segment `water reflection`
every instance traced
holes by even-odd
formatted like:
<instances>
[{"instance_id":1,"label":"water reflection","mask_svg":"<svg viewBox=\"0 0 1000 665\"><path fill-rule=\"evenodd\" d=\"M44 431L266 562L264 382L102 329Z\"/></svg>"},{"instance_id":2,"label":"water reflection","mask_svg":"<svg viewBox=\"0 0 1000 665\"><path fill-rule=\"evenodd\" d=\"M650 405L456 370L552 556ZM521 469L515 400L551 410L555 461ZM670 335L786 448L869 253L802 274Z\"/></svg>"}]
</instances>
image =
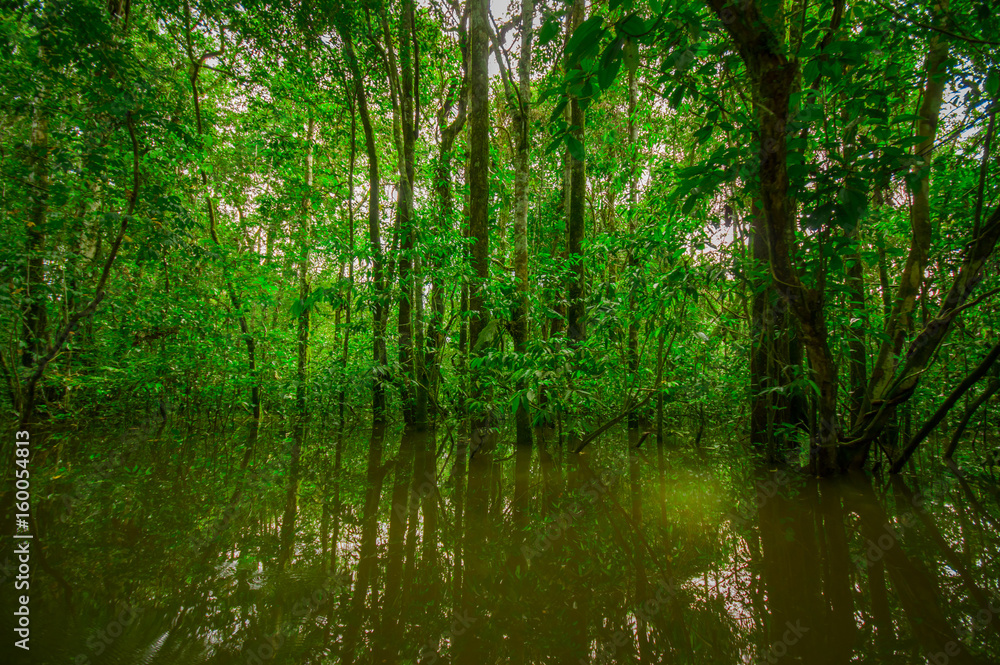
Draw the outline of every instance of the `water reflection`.
<instances>
[{"instance_id":1,"label":"water reflection","mask_svg":"<svg viewBox=\"0 0 1000 665\"><path fill-rule=\"evenodd\" d=\"M822 484L777 469L746 469L720 451L717 458L666 447L643 446L634 434L608 438L575 456L541 431L539 449L482 446L471 456L467 439L454 430L403 434L378 428L360 437L301 426L289 432L248 430L214 440L201 432L165 434L153 445L135 447L107 473L94 473L90 455L107 443L87 440L70 466L71 479L53 480L52 497L38 506L39 542L48 556L33 581L34 643L30 662L37 663L627 663L878 662L987 663L1000 658L996 495L955 469L940 477L874 485L862 476ZM67 491L76 498L70 518L59 510ZM73 591L71 605L56 576Z\"/></svg>"}]
</instances>

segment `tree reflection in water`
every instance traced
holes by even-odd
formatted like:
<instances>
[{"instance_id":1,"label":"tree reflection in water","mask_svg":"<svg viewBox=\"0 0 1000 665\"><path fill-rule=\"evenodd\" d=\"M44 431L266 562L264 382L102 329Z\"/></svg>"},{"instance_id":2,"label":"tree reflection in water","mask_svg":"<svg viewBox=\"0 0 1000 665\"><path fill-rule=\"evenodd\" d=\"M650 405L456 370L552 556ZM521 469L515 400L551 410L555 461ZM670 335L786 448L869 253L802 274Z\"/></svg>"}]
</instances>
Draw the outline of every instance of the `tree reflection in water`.
<instances>
[{"instance_id":1,"label":"tree reflection in water","mask_svg":"<svg viewBox=\"0 0 1000 665\"><path fill-rule=\"evenodd\" d=\"M741 469L727 457L663 447L636 448L637 439L615 438L576 456L559 447L482 449L469 459L469 447L451 432L405 433L376 428L366 436L335 435L328 443L315 428L293 430L283 450L284 432L239 433L209 464L193 469L183 454L164 458L163 449L137 451L105 479L79 466L78 481L89 484L70 521L58 522L56 500L43 505L38 520L50 565L73 587L73 608L51 574L37 570L33 586L38 641L32 655L37 663L587 663L914 662L985 663L1000 659L996 502L956 469L939 477L876 484L862 476L819 482L775 469ZM176 448L207 446L206 437L193 433Z\"/></svg>"}]
</instances>

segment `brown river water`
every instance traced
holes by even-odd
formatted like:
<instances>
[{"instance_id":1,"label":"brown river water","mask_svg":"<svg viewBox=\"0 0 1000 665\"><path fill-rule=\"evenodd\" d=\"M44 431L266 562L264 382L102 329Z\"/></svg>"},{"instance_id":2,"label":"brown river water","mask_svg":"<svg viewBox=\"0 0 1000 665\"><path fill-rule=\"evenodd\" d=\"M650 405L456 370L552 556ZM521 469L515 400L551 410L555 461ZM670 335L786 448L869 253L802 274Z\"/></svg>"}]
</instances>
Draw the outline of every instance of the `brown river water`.
<instances>
[{"instance_id":1,"label":"brown river water","mask_svg":"<svg viewBox=\"0 0 1000 665\"><path fill-rule=\"evenodd\" d=\"M33 463L34 541L30 656L12 647L13 590L8 569L3 572L4 635L0 663L62 664L487 663L934 663L1000 663L1000 492L986 469L949 469L892 480L862 476L819 482L783 469L751 467L735 444L713 442L697 451L684 440L641 444L623 430L593 443L583 455L568 453L545 431L544 447L528 450L505 445L473 455L453 430L405 434L398 430L250 429L213 433L174 423L159 431L141 429L113 436L61 435ZM4 525L12 524L13 499L4 487ZM0 561L11 556L9 527Z\"/></svg>"}]
</instances>

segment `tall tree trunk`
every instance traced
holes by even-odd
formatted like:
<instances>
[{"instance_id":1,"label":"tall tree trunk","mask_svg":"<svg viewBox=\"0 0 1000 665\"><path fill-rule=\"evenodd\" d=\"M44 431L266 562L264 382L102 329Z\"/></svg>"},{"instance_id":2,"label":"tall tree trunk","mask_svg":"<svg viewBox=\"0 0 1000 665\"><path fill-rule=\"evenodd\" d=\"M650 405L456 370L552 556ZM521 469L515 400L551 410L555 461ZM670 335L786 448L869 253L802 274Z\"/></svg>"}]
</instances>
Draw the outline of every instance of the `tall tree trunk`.
<instances>
[{"instance_id":1,"label":"tall tree trunk","mask_svg":"<svg viewBox=\"0 0 1000 665\"><path fill-rule=\"evenodd\" d=\"M400 67L399 108L401 136L400 173L397 204L397 218L402 240L398 259L400 291L397 328L399 361L402 372L400 388L405 423L411 425L415 424L416 389L418 381L413 343L413 298L422 296L414 292L415 281L413 272L415 232L413 216L414 152L416 129L414 110L414 64L413 49L414 11L413 0L404 0L398 38ZM391 54L391 45L387 34L387 48Z\"/></svg>"},{"instance_id":2,"label":"tall tree trunk","mask_svg":"<svg viewBox=\"0 0 1000 665\"><path fill-rule=\"evenodd\" d=\"M340 33L344 44L349 68L354 79L355 95L364 134L369 176L368 181L369 192L368 211L369 238L372 266L373 359L374 363L372 393L373 422L377 425L384 424L386 415L386 404L384 383L388 372L388 367L385 337L384 262L380 231L379 191L380 185L377 148L367 102L367 96L350 33L341 28Z\"/></svg>"},{"instance_id":3,"label":"tall tree trunk","mask_svg":"<svg viewBox=\"0 0 1000 665\"><path fill-rule=\"evenodd\" d=\"M444 100L438 115L438 123L440 135L439 153L436 176L436 193L439 205L439 217L433 237L441 237L453 226L455 219L452 186L452 155L456 138L466 121L467 99L467 39L464 26L460 26L460 42L462 46L465 72L458 96L457 117L449 124L446 119L452 107L452 98ZM440 365L445 341L444 318L445 312L444 289L444 276L439 272L441 251L432 251L432 290L431 295L432 313L428 323L428 329L431 339L426 351L424 365L427 374L428 391L436 408L438 401L438 392L442 376Z\"/></svg>"},{"instance_id":4,"label":"tall tree trunk","mask_svg":"<svg viewBox=\"0 0 1000 665\"><path fill-rule=\"evenodd\" d=\"M489 265L488 205L489 201L489 92L488 69L489 33L487 4L485 0L468 0L470 23L469 146L468 184L469 188L469 232L472 239L471 265L473 276L469 291L469 338L470 356L479 355L481 335L487 324L487 313L485 309L485 289ZM478 370L474 374L470 394L482 396ZM485 413L474 414L473 428L485 426Z\"/></svg>"},{"instance_id":5,"label":"tall tree trunk","mask_svg":"<svg viewBox=\"0 0 1000 665\"><path fill-rule=\"evenodd\" d=\"M636 394L639 386L639 350L638 343L639 321L636 313L639 266L639 243L637 235L638 191L639 164L638 153L638 129L637 116L638 81L635 69L629 68L628 84L627 123L630 163L628 201L629 207L629 231L631 242L628 254L628 264L630 288L629 295L629 310L630 316L627 333L627 358L629 378L628 394ZM636 409L628 415L628 429L638 429L640 415Z\"/></svg>"},{"instance_id":6,"label":"tall tree trunk","mask_svg":"<svg viewBox=\"0 0 1000 665\"><path fill-rule=\"evenodd\" d=\"M311 199L313 184L313 166L314 156L313 149L315 124L311 111L307 123L305 169L305 190L302 202L302 213L299 232L298 300L301 309L297 318L297 362L296 385L296 402L299 418L306 416L308 377L308 357L310 326L310 309L306 306L310 291L308 276L310 232L312 209Z\"/></svg>"},{"instance_id":7,"label":"tall tree trunk","mask_svg":"<svg viewBox=\"0 0 1000 665\"><path fill-rule=\"evenodd\" d=\"M518 108L516 120L517 134L517 144L515 162L514 265L516 292L512 322L512 335L516 354L526 354L528 335L528 267L527 222L530 169L530 75L534 12L534 0L522 0L521 13L521 49L518 64ZM515 410L516 444L529 446L533 443L526 395L519 400ZM525 390L525 379L519 379L516 388L519 393Z\"/></svg>"},{"instance_id":8,"label":"tall tree trunk","mask_svg":"<svg viewBox=\"0 0 1000 665\"><path fill-rule=\"evenodd\" d=\"M795 317L812 372L812 378L818 388L816 426L812 434L810 466L814 473L827 476L837 470L837 450L839 426L837 415L837 370L829 345L821 290L805 287L790 259L794 247L793 212L788 192L789 186L787 167L787 128L789 120L789 101L798 76L798 64L783 53L781 34L773 29L754 0L750 0L735 10L727 0L708 0L709 5L722 19L750 73L759 131L760 159L759 169L761 205L766 221L770 267L779 291Z\"/></svg>"},{"instance_id":9,"label":"tall tree trunk","mask_svg":"<svg viewBox=\"0 0 1000 665\"><path fill-rule=\"evenodd\" d=\"M584 222L586 183L584 154L578 160L570 150L569 159L571 174L568 219L567 252L571 275L568 292L569 302L567 325L569 338L572 342L582 341L586 335L584 290L585 286L584 257L582 246L585 231ZM584 125L585 116L579 100L575 95L571 95L569 104L570 112L570 136L576 140L582 153L585 139ZM584 0L573 0L572 9L572 26L574 31L583 22L585 14Z\"/></svg>"},{"instance_id":10,"label":"tall tree trunk","mask_svg":"<svg viewBox=\"0 0 1000 665\"><path fill-rule=\"evenodd\" d=\"M345 83L345 93L351 113L350 138L350 149L348 171L348 276L347 296L345 300L345 330L343 343L341 364L343 374L341 380L338 403L339 413L339 426L342 433L344 425L346 398L346 387L353 299L354 277L354 244L355 222L354 195L354 171L357 153L356 131L357 126L356 103Z\"/></svg>"},{"instance_id":11,"label":"tall tree trunk","mask_svg":"<svg viewBox=\"0 0 1000 665\"><path fill-rule=\"evenodd\" d=\"M255 340L251 334L241 300L229 275L227 263L223 260L222 268L224 281L247 351L249 369L251 377L251 410L255 420L260 418L260 380L257 369ZM190 3L185 1L185 14L186 28L185 33L187 52L191 66L190 84L192 91L197 131L198 136L202 136L204 132L201 110L200 93L198 81L201 69L207 59L221 55L222 51L204 53L200 56L194 55L192 33L194 29L190 13ZM218 248L222 247L217 231L217 222L214 201L210 190L207 172L199 166L199 171L204 189L210 236L213 242Z\"/></svg>"},{"instance_id":12,"label":"tall tree trunk","mask_svg":"<svg viewBox=\"0 0 1000 665\"><path fill-rule=\"evenodd\" d=\"M21 364L26 368L34 367L43 351L46 323L46 301L44 275L44 246L47 217L49 178L48 143L48 118L44 108L45 86L40 84L34 98L29 159L30 172L28 184L29 212L26 227L26 266L24 308L21 340L23 345ZM51 28L47 12L39 32L38 61L47 65L48 56L46 43Z\"/></svg>"},{"instance_id":13,"label":"tall tree trunk","mask_svg":"<svg viewBox=\"0 0 1000 665\"><path fill-rule=\"evenodd\" d=\"M947 82L945 74L949 48L948 43L938 31L932 31L930 39L929 50L924 62L925 82L916 130L917 136L922 138L915 148L915 164L910 175L918 180L912 199L910 211L911 231L911 245L896 294L892 310L886 322L883 339L872 373L868 390L870 400L881 400L885 398L894 378L907 329L913 325L912 316L921 287L928 258L932 232L930 214L929 189L932 152L936 136L944 89ZM934 6L933 15L938 22L943 22L948 8L948 0L938 0Z\"/></svg>"}]
</instances>

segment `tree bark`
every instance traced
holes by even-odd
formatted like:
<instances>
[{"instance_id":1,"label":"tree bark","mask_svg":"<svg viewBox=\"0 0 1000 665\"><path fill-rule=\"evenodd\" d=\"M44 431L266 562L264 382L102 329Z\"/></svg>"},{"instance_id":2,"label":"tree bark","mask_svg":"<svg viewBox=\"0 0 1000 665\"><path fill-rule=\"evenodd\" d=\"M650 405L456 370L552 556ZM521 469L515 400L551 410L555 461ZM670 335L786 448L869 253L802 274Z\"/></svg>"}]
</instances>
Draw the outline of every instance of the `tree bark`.
<instances>
[{"instance_id":1,"label":"tree bark","mask_svg":"<svg viewBox=\"0 0 1000 665\"><path fill-rule=\"evenodd\" d=\"M380 232L379 192L380 183L377 148L367 102L367 96L350 34L346 29L338 28L345 47L346 59L354 81L356 101L364 135L368 167L368 216L369 238L372 266L373 359L374 363L372 389L373 422L377 425L384 424L386 416L386 404L384 383L388 373L388 366L385 339L384 260Z\"/></svg>"},{"instance_id":2,"label":"tree bark","mask_svg":"<svg viewBox=\"0 0 1000 665\"><path fill-rule=\"evenodd\" d=\"M636 116L638 92L638 82L635 70L630 68L628 80L627 126L630 158L630 166L628 200L629 206L629 233L632 241L628 254L628 265L630 286L629 299L629 309L630 315L627 333L627 357L629 377L629 390L634 391L639 387L639 352L638 341L639 321L636 315L638 279L640 269L637 232L639 159L638 158L638 125ZM639 415L637 410L629 411L628 422L629 429L637 429L639 425Z\"/></svg>"},{"instance_id":3,"label":"tree bark","mask_svg":"<svg viewBox=\"0 0 1000 665\"><path fill-rule=\"evenodd\" d=\"M416 366L418 354L414 352L413 317L413 299L423 295L415 293L414 256L415 231L413 216L413 190L415 174L414 155L416 128L414 97L414 61L412 45L414 25L414 0L404 0L399 31L399 109L401 134L400 171L397 205L397 218L402 240L398 261L400 290L397 327L399 360L402 371L400 387L404 420L408 425L416 424L417 396L419 380ZM392 52L387 34L387 49Z\"/></svg>"},{"instance_id":4,"label":"tree bark","mask_svg":"<svg viewBox=\"0 0 1000 665\"><path fill-rule=\"evenodd\" d=\"M457 117L450 123L446 121L452 107L451 98L444 100L438 115L438 124L441 137L436 175L436 194L439 206L439 215L434 235L440 237L455 224L454 203L452 187L452 162L455 139L466 123L467 103L468 47L465 26L460 24L460 42L463 55L463 80L458 95ZM437 271L441 266L441 252L436 249L431 252L432 288L431 294L432 312L427 324L430 342L426 350L424 365L427 375L428 391L432 398L432 406L436 409L442 373L440 365L445 343L444 317L445 313L444 288L444 276ZM464 335L464 324L459 335Z\"/></svg>"},{"instance_id":5,"label":"tree bark","mask_svg":"<svg viewBox=\"0 0 1000 665\"><path fill-rule=\"evenodd\" d=\"M487 323L487 313L485 309L485 290L489 264L488 208L489 200L489 102L488 57L489 42L488 11L485 0L468 0L470 20L469 154L468 176L469 194L469 232L473 241L471 257L472 278L469 291L469 305L470 315L468 344L470 356L479 355L480 336ZM479 372L474 370L470 394L483 398ZM484 412L473 414L473 428L485 425Z\"/></svg>"},{"instance_id":6,"label":"tree bark","mask_svg":"<svg viewBox=\"0 0 1000 665\"><path fill-rule=\"evenodd\" d=\"M530 169L530 126L529 119L531 95L530 86L530 75L534 12L534 0L522 0L521 13L521 49L518 64L518 107L516 119L517 137L515 160L514 265L516 288L514 308L512 315L512 335L516 353L522 357L526 353L528 336L528 267L527 222ZM515 410L516 444L531 446L532 436L527 395L519 400ZM525 389L524 378L517 380L516 390L521 394Z\"/></svg>"},{"instance_id":7,"label":"tree bark","mask_svg":"<svg viewBox=\"0 0 1000 665\"><path fill-rule=\"evenodd\" d=\"M296 385L296 402L299 418L305 417L307 408L308 378L308 359L310 324L310 309L307 305L310 289L308 277L309 261L310 232L312 209L311 199L313 184L313 166L314 156L313 149L315 124L311 111L307 122L305 168L305 190L302 201L302 211L299 234L298 298L301 309L297 318L297 362Z\"/></svg>"},{"instance_id":8,"label":"tree bark","mask_svg":"<svg viewBox=\"0 0 1000 665\"><path fill-rule=\"evenodd\" d=\"M350 134L350 149L348 171L348 278L347 295L345 305L345 330L343 343L341 364L343 374L341 380L338 403L339 413L339 426L342 435L344 425L346 398L346 388L352 313L353 305L354 271L354 245L355 223L354 192L354 170L356 162L357 151L356 131L357 127L356 101L352 96L345 80L345 93L351 113Z\"/></svg>"},{"instance_id":9,"label":"tree bark","mask_svg":"<svg viewBox=\"0 0 1000 665\"><path fill-rule=\"evenodd\" d=\"M567 254L570 270L570 282L568 292L569 302L567 324L567 332L571 342L577 343L586 338L584 293L585 287L584 256L582 246L585 232L584 221L586 185L585 166L585 158L577 159L570 151L569 156L569 165L571 174L568 216ZM579 100L575 95L571 95L569 104L570 112L570 133L583 147L585 140L585 116ZM573 0L572 9L572 26L574 31L585 19L585 9L584 0Z\"/></svg>"},{"instance_id":10,"label":"tree bark","mask_svg":"<svg viewBox=\"0 0 1000 665\"><path fill-rule=\"evenodd\" d=\"M924 63L925 81L916 134L923 139L916 147L916 162L910 174L918 182L912 196L911 213L911 245L890 316L887 320L882 343L872 371L868 392L872 400L884 399L891 386L898 364L898 357L903 345L906 331L913 324L912 317L923 280L931 241L931 230L929 191L931 160L945 85L945 66L949 49L948 42L936 31L931 34L929 50ZM941 22L948 9L948 0L938 0L934 6L934 16Z\"/></svg>"},{"instance_id":11,"label":"tree bark","mask_svg":"<svg viewBox=\"0 0 1000 665\"><path fill-rule=\"evenodd\" d=\"M957 386L937 410L912 439L900 457L892 464L891 473L898 473L923 441L945 417L950 410L967 391L988 373L990 369L1000 356L1000 343L997 343L978 366Z\"/></svg>"},{"instance_id":12,"label":"tree bark","mask_svg":"<svg viewBox=\"0 0 1000 665\"><path fill-rule=\"evenodd\" d=\"M839 427L836 408L838 375L828 342L822 290L805 287L791 261L794 239L791 204L788 194L787 149L787 131L790 97L798 76L798 64L784 55L780 36L768 24L756 2L751 0L735 8L726 0L708 0L709 5L721 18L749 72L754 91L760 143L759 168L761 207L766 221L769 261L776 287L796 320L812 373L812 378L818 389L816 426L811 434L810 469L818 475L831 475L837 468L837 448Z\"/></svg>"},{"instance_id":13,"label":"tree bark","mask_svg":"<svg viewBox=\"0 0 1000 665\"><path fill-rule=\"evenodd\" d=\"M994 378L977 398L968 407L957 425L947 448L943 456L945 460L951 460L965 430L974 413L995 394L1000 390L1000 380Z\"/></svg>"}]
</instances>

